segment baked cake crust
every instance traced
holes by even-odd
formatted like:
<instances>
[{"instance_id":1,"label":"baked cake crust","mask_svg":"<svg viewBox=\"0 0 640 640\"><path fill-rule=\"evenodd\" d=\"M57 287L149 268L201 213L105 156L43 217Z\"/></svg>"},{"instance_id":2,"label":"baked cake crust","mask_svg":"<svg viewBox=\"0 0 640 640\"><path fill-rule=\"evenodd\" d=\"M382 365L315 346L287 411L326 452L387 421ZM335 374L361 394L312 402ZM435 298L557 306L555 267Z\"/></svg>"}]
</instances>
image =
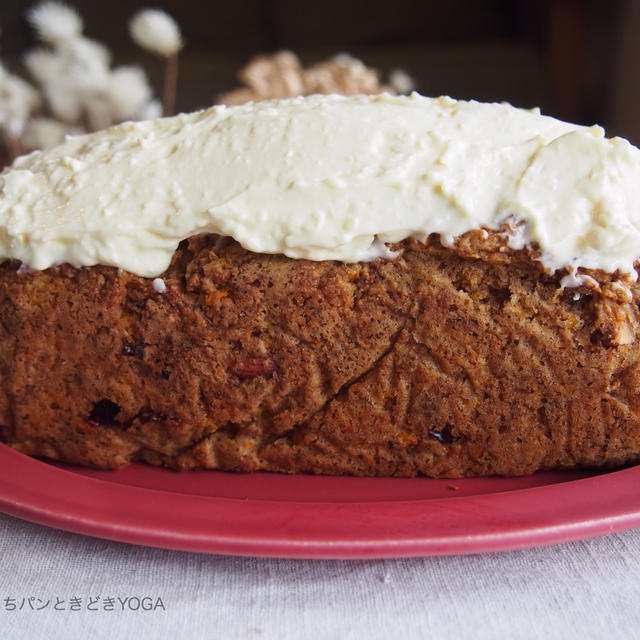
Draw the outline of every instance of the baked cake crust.
<instances>
[{"instance_id":1,"label":"baked cake crust","mask_svg":"<svg viewBox=\"0 0 640 640\"><path fill-rule=\"evenodd\" d=\"M363 263L315 262L247 252L232 240L207 234L182 242L163 278L166 290L147 279L110 267L75 268L65 264L45 271L28 271L12 260L0 265L0 440L27 454L103 468L118 468L137 460L178 469L213 468L246 472L260 470L333 474L455 477L492 474L519 475L542 469L615 466L636 462L640 455L640 378L638 350L639 286L615 275L592 271L579 287L562 288L563 273L546 274L533 249L511 250L502 232L482 230L467 233L445 248L437 235L392 245L398 257Z\"/></svg>"}]
</instances>

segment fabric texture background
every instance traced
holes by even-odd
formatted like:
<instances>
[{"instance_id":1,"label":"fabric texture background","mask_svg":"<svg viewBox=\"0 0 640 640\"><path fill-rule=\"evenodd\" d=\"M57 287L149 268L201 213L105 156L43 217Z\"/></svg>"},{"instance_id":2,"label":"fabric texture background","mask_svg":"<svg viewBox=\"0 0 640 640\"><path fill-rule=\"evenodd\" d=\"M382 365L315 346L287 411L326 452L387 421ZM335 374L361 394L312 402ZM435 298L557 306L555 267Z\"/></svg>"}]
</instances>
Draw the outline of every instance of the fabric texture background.
<instances>
[{"instance_id":1,"label":"fabric texture background","mask_svg":"<svg viewBox=\"0 0 640 640\"><path fill-rule=\"evenodd\" d=\"M485 638L535 639L640 638L640 529L589 540L529 550L462 556L359 561L313 561L230 557L169 551L101 540L51 529L0 514L0 636L11 640L119 638L323 639L432 638L440 639ZM151 610L128 608L147 596ZM81 600L80 611L69 610L73 597ZM57 600L64 600L65 611L53 610ZM114 610L103 610L110 597L115 600ZM97 611L87 610L91 598Z\"/></svg>"}]
</instances>

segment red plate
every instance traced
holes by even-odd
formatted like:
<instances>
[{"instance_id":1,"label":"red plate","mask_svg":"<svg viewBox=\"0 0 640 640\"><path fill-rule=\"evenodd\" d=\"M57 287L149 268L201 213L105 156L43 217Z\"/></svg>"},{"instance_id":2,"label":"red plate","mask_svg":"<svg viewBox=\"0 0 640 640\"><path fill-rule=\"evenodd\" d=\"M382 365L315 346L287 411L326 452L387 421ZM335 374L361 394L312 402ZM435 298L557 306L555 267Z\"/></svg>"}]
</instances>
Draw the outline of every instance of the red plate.
<instances>
[{"instance_id":1,"label":"red plate","mask_svg":"<svg viewBox=\"0 0 640 640\"><path fill-rule=\"evenodd\" d=\"M117 472L94 471L75 467L50 464L26 457L0 444L0 510L23 519L66 530L115 540L180 550L245 555L314 558L370 558L483 552L527 547L573 540L640 526L640 466L600 475L586 472L539 473L526 478L490 478L457 480L336 478L309 476L285 476L264 473L241 475L218 472L179 473L138 464Z\"/></svg>"}]
</instances>

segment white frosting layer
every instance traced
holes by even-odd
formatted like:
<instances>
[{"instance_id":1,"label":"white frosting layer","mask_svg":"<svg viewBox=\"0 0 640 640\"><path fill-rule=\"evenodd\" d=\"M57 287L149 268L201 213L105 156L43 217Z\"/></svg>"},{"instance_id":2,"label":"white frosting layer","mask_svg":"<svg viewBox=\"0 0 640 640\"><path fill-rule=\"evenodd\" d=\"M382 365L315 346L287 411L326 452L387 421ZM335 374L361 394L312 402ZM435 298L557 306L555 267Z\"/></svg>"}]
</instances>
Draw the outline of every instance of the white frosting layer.
<instances>
[{"instance_id":1,"label":"white frosting layer","mask_svg":"<svg viewBox=\"0 0 640 640\"><path fill-rule=\"evenodd\" d=\"M22 157L0 175L0 256L16 258L39 270L64 261L76 265L110 264L150 278L164 272L180 240L203 231L232 236L249 250L319 260L361 261L390 254L383 243L436 232L448 240L473 228L496 227L510 214L525 222L511 244L539 243L542 263L551 271L568 265L634 273L633 264L640 254L640 151L622 139L605 139L600 127L584 128L506 105L425 98L416 94L409 97L361 97L319 96L207 110L155 121L126 123L98 133L70 138L57 147Z\"/></svg>"}]
</instances>

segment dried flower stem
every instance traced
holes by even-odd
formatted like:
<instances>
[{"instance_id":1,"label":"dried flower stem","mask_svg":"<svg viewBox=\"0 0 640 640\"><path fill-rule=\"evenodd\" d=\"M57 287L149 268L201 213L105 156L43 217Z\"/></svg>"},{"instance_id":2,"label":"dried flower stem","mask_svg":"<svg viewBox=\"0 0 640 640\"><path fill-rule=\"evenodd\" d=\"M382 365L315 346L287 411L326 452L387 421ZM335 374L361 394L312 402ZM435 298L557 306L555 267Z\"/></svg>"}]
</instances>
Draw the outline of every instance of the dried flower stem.
<instances>
[{"instance_id":1,"label":"dried flower stem","mask_svg":"<svg viewBox=\"0 0 640 640\"><path fill-rule=\"evenodd\" d=\"M169 55L166 59L163 92L163 115L166 116L174 115L176 94L178 70L178 52Z\"/></svg>"},{"instance_id":2,"label":"dried flower stem","mask_svg":"<svg viewBox=\"0 0 640 640\"><path fill-rule=\"evenodd\" d=\"M0 127L2 133L2 137L6 148L9 155L10 162L22 154L22 148L20 144L19 139L5 127Z\"/></svg>"}]
</instances>

